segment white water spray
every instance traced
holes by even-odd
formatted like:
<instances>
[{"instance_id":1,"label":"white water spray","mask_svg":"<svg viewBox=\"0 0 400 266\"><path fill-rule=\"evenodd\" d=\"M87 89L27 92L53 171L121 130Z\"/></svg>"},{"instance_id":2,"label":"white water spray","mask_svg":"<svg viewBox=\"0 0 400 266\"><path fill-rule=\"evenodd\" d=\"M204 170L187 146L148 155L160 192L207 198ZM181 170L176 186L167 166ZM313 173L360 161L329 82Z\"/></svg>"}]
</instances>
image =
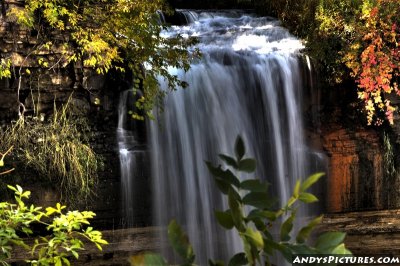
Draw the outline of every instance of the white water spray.
<instances>
[{"instance_id":1,"label":"white water spray","mask_svg":"<svg viewBox=\"0 0 400 266\"><path fill-rule=\"evenodd\" d=\"M214 210L223 210L227 208L222 196L216 189L213 180L205 166L204 160L219 162L217 157L219 153L233 154L233 147L236 137L240 134L245 140L248 152L247 156L256 158L258 163L257 175L271 182L281 202L286 202L291 193L295 181L312 173L305 163L310 159L304 141L301 109L303 84L299 50L303 48L302 44L285 30L276 19L262 18L244 14L239 11L221 12L191 12L185 14L190 17L190 25L173 27L163 35L168 36L179 34L186 36L197 36L200 40L198 46L203 54L203 58L192 66L188 74L176 69L170 70L189 83L189 88L168 95L165 104L165 111L154 121L150 122L149 138L152 149L153 189L156 221L157 225L167 225L171 219L176 219L185 227L194 246L198 265L206 265L208 258L225 260L242 249L240 241L232 232L227 232L217 225L214 215ZM167 86L161 79L162 86Z\"/></svg>"}]
</instances>

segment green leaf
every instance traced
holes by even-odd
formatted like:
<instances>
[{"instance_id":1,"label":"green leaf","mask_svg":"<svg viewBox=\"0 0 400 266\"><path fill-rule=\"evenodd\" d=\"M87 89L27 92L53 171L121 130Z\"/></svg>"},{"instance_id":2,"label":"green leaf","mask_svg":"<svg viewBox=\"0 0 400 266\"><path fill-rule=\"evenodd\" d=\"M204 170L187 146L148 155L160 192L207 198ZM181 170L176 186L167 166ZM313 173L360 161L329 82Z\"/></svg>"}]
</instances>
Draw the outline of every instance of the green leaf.
<instances>
[{"instance_id":1,"label":"green leaf","mask_svg":"<svg viewBox=\"0 0 400 266\"><path fill-rule=\"evenodd\" d=\"M339 245L335 248L334 248L330 254L343 255L349 255L353 254L347 249L345 247L344 243L343 243Z\"/></svg>"},{"instance_id":2,"label":"green leaf","mask_svg":"<svg viewBox=\"0 0 400 266\"><path fill-rule=\"evenodd\" d=\"M343 242L346 236L346 234L341 232L328 232L319 236L316 241L315 248L319 250L320 252L324 254L328 254L335 248Z\"/></svg>"},{"instance_id":3,"label":"green leaf","mask_svg":"<svg viewBox=\"0 0 400 266\"><path fill-rule=\"evenodd\" d=\"M242 202L246 205L254 206L255 207L261 209L271 209L274 204L276 203L276 199L272 198L271 198L269 194L265 192L250 192L244 196Z\"/></svg>"},{"instance_id":4,"label":"green leaf","mask_svg":"<svg viewBox=\"0 0 400 266\"><path fill-rule=\"evenodd\" d=\"M23 191L23 190L21 186L17 185L16 186L17 190L19 193L20 195Z\"/></svg>"},{"instance_id":5,"label":"green leaf","mask_svg":"<svg viewBox=\"0 0 400 266\"><path fill-rule=\"evenodd\" d=\"M307 239L312 231L315 227L316 226L321 223L323 216L319 216L310 221L307 225L300 230L296 238L296 241L299 243L304 243Z\"/></svg>"},{"instance_id":6,"label":"green leaf","mask_svg":"<svg viewBox=\"0 0 400 266\"><path fill-rule=\"evenodd\" d=\"M280 235L281 242L282 241L289 241L290 239L290 233L293 228L293 223L296 213L294 210L291 214L281 226Z\"/></svg>"},{"instance_id":7,"label":"green leaf","mask_svg":"<svg viewBox=\"0 0 400 266\"><path fill-rule=\"evenodd\" d=\"M268 234L268 231L269 229L266 224L264 220L260 218L253 218L251 221L253 222L256 229L264 233L264 234Z\"/></svg>"},{"instance_id":8,"label":"green leaf","mask_svg":"<svg viewBox=\"0 0 400 266\"><path fill-rule=\"evenodd\" d=\"M252 248L251 244L247 241L243 240L244 253L246 254L246 258L247 258L249 266L250 265L254 265L254 259L252 255Z\"/></svg>"},{"instance_id":9,"label":"green leaf","mask_svg":"<svg viewBox=\"0 0 400 266\"><path fill-rule=\"evenodd\" d=\"M267 254L272 255L274 254L274 250L276 250L280 252L285 258L287 261L291 261L292 252L291 251L286 245L279 243L275 242L272 238L268 239L269 238L264 238L264 244L265 242L264 249L264 250Z\"/></svg>"},{"instance_id":10,"label":"green leaf","mask_svg":"<svg viewBox=\"0 0 400 266\"><path fill-rule=\"evenodd\" d=\"M233 185L238 188L240 187L240 182L238 178L228 169L229 170L222 171L221 176L222 179L225 180L232 185Z\"/></svg>"},{"instance_id":11,"label":"green leaf","mask_svg":"<svg viewBox=\"0 0 400 266\"><path fill-rule=\"evenodd\" d=\"M230 189L228 193L228 204L232 215L232 219L235 227L236 227L239 232L244 232L245 228L243 224L243 215L240 202L238 201L237 196L237 192L232 189Z\"/></svg>"},{"instance_id":12,"label":"green leaf","mask_svg":"<svg viewBox=\"0 0 400 266\"><path fill-rule=\"evenodd\" d=\"M17 192L17 190L14 186L8 185L6 186L11 190L15 192Z\"/></svg>"},{"instance_id":13,"label":"green leaf","mask_svg":"<svg viewBox=\"0 0 400 266\"><path fill-rule=\"evenodd\" d=\"M215 177L217 177L226 182L237 187L238 189L240 186L240 182L238 178L228 169L227 170L223 170L222 171L221 166L215 167L209 162L206 162L206 164L211 174Z\"/></svg>"},{"instance_id":14,"label":"green leaf","mask_svg":"<svg viewBox=\"0 0 400 266\"><path fill-rule=\"evenodd\" d=\"M46 210L46 214L47 216L51 215L56 212L57 212L57 209L56 209L52 207L47 207Z\"/></svg>"},{"instance_id":15,"label":"green leaf","mask_svg":"<svg viewBox=\"0 0 400 266\"><path fill-rule=\"evenodd\" d=\"M216 211L215 212L215 213L218 223L222 226L227 229L232 229L234 226L234 224L232 216L229 210L224 212Z\"/></svg>"},{"instance_id":16,"label":"green leaf","mask_svg":"<svg viewBox=\"0 0 400 266\"><path fill-rule=\"evenodd\" d=\"M244 253L237 253L231 258L228 264L228 266L236 266L247 265L248 263L248 259L247 261L246 254Z\"/></svg>"},{"instance_id":17,"label":"green leaf","mask_svg":"<svg viewBox=\"0 0 400 266\"><path fill-rule=\"evenodd\" d=\"M163 266L167 266L167 264L165 260L161 255L152 253L148 253L144 255L144 265L152 265Z\"/></svg>"},{"instance_id":18,"label":"green leaf","mask_svg":"<svg viewBox=\"0 0 400 266\"><path fill-rule=\"evenodd\" d=\"M294 244L290 245L289 244L289 248L294 252L292 253L299 254L305 254L309 255L318 254L318 252L314 249L310 247L305 244Z\"/></svg>"},{"instance_id":19,"label":"green leaf","mask_svg":"<svg viewBox=\"0 0 400 266\"><path fill-rule=\"evenodd\" d=\"M245 172L251 173L255 171L256 169L256 161L254 159L248 158L249 159L244 159L239 162L238 166L238 170Z\"/></svg>"},{"instance_id":20,"label":"green leaf","mask_svg":"<svg viewBox=\"0 0 400 266\"><path fill-rule=\"evenodd\" d=\"M247 180L241 181L240 188L244 190L248 190L252 192L267 192L269 187L269 183L265 182L260 181L262 180L256 179L251 179Z\"/></svg>"},{"instance_id":21,"label":"green leaf","mask_svg":"<svg viewBox=\"0 0 400 266\"><path fill-rule=\"evenodd\" d=\"M314 174L309 177L301 184L300 191L303 192L306 190L319 180L324 174L325 173L318 173Z\"/></svg>"},{"instance_id":22,"label":"green leaf","mask_svg":"<svg viewBox=\"0 0 400 266\"><path fill-rule=\"evenodd\" d=\"M310 193L308 193L304 192L300 194L298 199L303 202L306 203L313 203L318 201L318 198L314 195Z\"/></svg>"},{"instance_id":23,"label":"green leaf","mask_svg":"<svg viewBox=\"0 0 400 266\"><path fill-rule=\"evenodd\" d=\"M214 180L218 188L223 194L227 195L230 189L231 189L231 185L227 182L221 179L222 178L215 177Z\"/></svg>"},{"instance_id":24,"label":"green leaf","mask_svg":"<svg viewBox=\"0 0 400 266\"><path fill-rule=\"evenodd\" d=\"M60 257L56 257L54 258L55 260L55 266L62 266L62 259L61 261Z\"/></svg>"},{"instance_id":25,"label":"green leaf","mask_svg":"<svg viewBox=\"0 0 400 266\"><path fill-rule=\"evenodd\" d=\"M182 229L178 223L174 220L172 220L169 225L168 228L168 238L170 243L175 251L176 252L186 261L194 259L194 256L193 249L190 243L187 235Z\"/></svg>"},{"instance_id":26,"label":"green leaf","mask_svg":"<svg viewBox=\"0 0 400 266\"><path fill-rule=\"evenodd\" d=\"M238 167L238 165L235 159L229 156L222 154L220 154L219 157L223 160L229 165L235 168L236 170Z\"/></svg>"},{"instance_id":27,"label":"green leaf","mask_svg":"<svg viewBox=\"0 0 400 266\"><path fill-rule=\"evenodd\" d=\"M240 161L243 157L245 154L245 146L242 138L240 137L242 136L238 136L235 143L235 152L237 159L237 161Z\"/></svg>"},{"instance_id":28,"label":"green leaf","mask_svg":"<svg viewBox=\"0 0 400 266\"><path fill-rule=\"evenodd\" d=\"M262 236L260 232L251 228L252 227L247 227L247 228L244 234L255 247L262 249L264 246L264 242Z\"/></svg>"},{"instance_id":29,"label":"green leaf","mask_svg":"<svg viewBox=\"0 0 400 266\"><path fill-rule=\"evenodd\" d=\"M76 250L71 250L72 255L77 259L79 258L79 256L78 252L74 251Z\"/></svg>"},{"instance_id":30,"label":"green leaf","mask_svg":"<svg viewBox=\"0 0 400 266\"><path fill-rule=\"evenodd\" d=\"M268 210L262 211L264 210L254 209L256 210L252 210L247 217L247 219L252 220L258 218L267 219L271 221L275 221L277 218L277 213L272 211L266 211Z\"/></svg>"},{"instance_id":31,"label":"green leaf","mask_svg":"<svg viewBox=\"0 0 400 266\"><path fill-rule=\"evenodd\" d=\"M299 196L300 190L300 182L301 181L297 180L294 188L293 196L297 198Z\"/></svg>"},{"instance_id":32,"label":"green leaf","mask_svg":"<svg viewBox=\"0 0 400 266\"><path fill-rule=\"evenodd\" d=\"M71 265L69 260L68 259L63 257L62 260L66 266L70 266Z\"/></svg>"}]
</instances>

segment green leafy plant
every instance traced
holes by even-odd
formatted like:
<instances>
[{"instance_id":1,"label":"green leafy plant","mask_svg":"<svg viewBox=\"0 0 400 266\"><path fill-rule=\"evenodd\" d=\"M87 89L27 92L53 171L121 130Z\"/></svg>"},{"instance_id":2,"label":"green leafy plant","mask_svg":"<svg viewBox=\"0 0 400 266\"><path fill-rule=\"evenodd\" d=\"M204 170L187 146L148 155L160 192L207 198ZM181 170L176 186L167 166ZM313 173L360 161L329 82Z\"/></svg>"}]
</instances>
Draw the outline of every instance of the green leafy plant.
<instances>
[{"instance_id":1,"label":"green leafy plant","mask_svg":"<svg viewBox=\"0 0 400 266\"><path fill-rule=\"evenodd\" d=\"M55 107L52 117L47 121L41 121L37 118L21 117L13 124L8 127L4 132L0 132L1 139L0 148L4 150L8 147L14 146L14 159L25 162L27 166L35 170L39 176L44 177L52 181L56 181L67 201L71 204L75 204L77 200L86 199L94 194L94 189L97 183L98 171L102 165L102 161L99 155L97 155L89 145L89 126L86 118L75 115L70 111L69 102L59 109Z\"/></svg>"},{"instance_id":2,"label":"green leafy plant","mask_svg":"<svg viewBox=\"0 0 400 266\"><path fill-rule=\"evenodd\" d=\"M313 230L322 220L322 216L314 218L297 232L293 232L299 202L308 204L318 201L316 196L308 192L309 188L324 175L318 172L303 181L297 180L292 195L282 207L276 208L276 198L269 193L269 183L256 178L242 181L235 173L243 172L253 174L256 169L256 161L252 158L244 158L245 150L244 142L239 136L235 145L235 158L221 154L220 158L233 170L224 169L220 166L216 167L207 161L207 166L214 177L217 185L221 192L227 196L229 209L222 211L216 211L215 215L220 225L229 230L236 229L243 243L244 252L235 255L227 265L253 265L260 264L262 257L269 266L271 258L277 252L281 253L289 263L294 254L350 254L342 242L346 234L340 233L329 233L321 235L317 240L315 246L310 246L307 241ZM274 238L270 228L277 222L280 228L278 240ZM335 238L336 242L330 241L331 245L325 242L327 238ZM210 265L221 265L221 262L210 262Z\"/></svg>"},{"instance_id":3,"label":"green leafy plant","mask_svg":"<svg viewBox=\"0 0 400 266\"><path fill-rule=\"evenodd\" d=\"M13 249L17 246L24 248L27 252L28 256L27 262L33 265L71 265L70 258L79 258L79 252L84 249L85 244L84 240L94 243L100 251L103 245L107 244L107 241L103 239L100 231L94 230L90 225L89 220L95 216L94 212L86 211L69 211L64 213L65 206L58 203L55 207L47 207L43 212L42 207L38 207L34 205L27 205L24 201L30 197L30 191L24 191L19 185L7 187L14 192L15 203L5 202L0 202L0 265L7 265L13 254ZM36 236L32 228L34 224L45 226L46 229L45 236ZM34 238L26 239L29 236Z\"/></svg>"},{"instance_id":4,"label":"green leafy plant","mask_svg":"<svg viewBox=\"0 0 400 266\"><path fill-rule=\"evenodd\" d=\"M228 266L249 265L260 265L264 261L267 265L271 265L271 258L277 253L282 254L287 261L292 262L292 255L299 254L348 254L352 253L343 244L345 233L337 232L330 232L319 235L312 246L308 241L315 228L322 220L322 216L317 216L296 232L293 230L299 203L312 203L318 201L317 197L307 190L322 177L322 173L315 174L302 181L297 181L292 195L282 207L275 207L277 202L275 197L270 194L268 183L257 178L242 180L235 174L241 172L253 174L256 169L256 161L252 158L244 158L246 151L243 140L238 136L235 146L235 157L222 154L218 155L229 168L223 169L221 165L215 168L211 162L206 162L208 169L213 176L216 184L220 191L227 197L228 209L215 212L216 219L221 226L227 230L235 230L239 235L244 247L244 251L235 255L228 261ZM168 234L169 240L174 250L183 260L183 266L194 265L195 256L187 235L176 222L172 221L168 227ZM137 259L132 265L167 265L165 261L159 254L146 254L131 260ZM209 266L222 266L225 262L209 260ZM274 237L271 228L279 227L279 238ZM155 261L159 263L148 264Z\"/></svg>"}]
</instances>

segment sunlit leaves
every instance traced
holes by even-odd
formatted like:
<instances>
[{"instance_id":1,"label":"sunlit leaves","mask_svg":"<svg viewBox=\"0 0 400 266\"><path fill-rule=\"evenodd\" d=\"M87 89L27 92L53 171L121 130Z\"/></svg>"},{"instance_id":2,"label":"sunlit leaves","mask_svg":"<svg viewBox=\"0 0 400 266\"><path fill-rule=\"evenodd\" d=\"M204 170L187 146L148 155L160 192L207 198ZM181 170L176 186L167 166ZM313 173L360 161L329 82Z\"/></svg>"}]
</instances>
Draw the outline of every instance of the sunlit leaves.
<instances>
[{"instance_id":1,"label":"sunlit leaves","mask_svg":"<svg viewBox=\"0 0 400 266\"><path fill-rule=\"evenodd\" d=\"M12 257L12 251L15 246L20 246L31 253L32 259L27 261L34 265L70 265L70 257L79 258L79 252L84 249L85 243L81 240L85 239L91 241L101 251L102 246L109 243L102 238L102 233L89 226L85 230L83 227L89 225L89 220L95 216L94 212L86 211L71 211L64 213L65 206L57 203L55 207L48 207L45 212L41 211L42 207L37 207L33 205L27 206L24 201L30 197L30 191L25 191L18 185L7 187L14 192L14 197L16 204L8 202L0 202L0 265L7 265L5 260ZM31 227L31 223L46 225L46 235L34 238L33 243L29 244L24 242L23 235L15 233L18 231L32 237L34 232Z\"/></svg>"},{"instance_id":2,"label":"sunlit leaves","mask_svg":"<svg viewBox=\"0 0 400 266\"><path fill-rule=\"evenodd\" d=\"M10 69L11 65L11 61L10 59L6 59L2 58L0 61L0 79L5 78L10 78L11 76L11 71Z\"/></svg>"},{"instance_id":3,"label":"sunlit leaves","mask_svg":"<svg viewBox=\"0 0 400 266\"><path fill-rule=\"evenodd\" d=\"M172 12L166 6L164 0L144 1L115 0L90 1L68 0L64 1L42 0L26 0L24 8L16 7L9 10L8 16L21 26L29 29L33 29L38 32L36 50L31 52L31 57L49 50L60 56L59 60L55 60L59 66L65 67L69 63L94 69L99 74L106 74L111 68L122 72L129 68L141 82L135 84L135 89L141 89L144 94L144 101L138 103L139 107L146 114L150 114L150 110L161 102L166 92L159 90L158 76L164 77L172 90L187 84L168 72L168 66L189 70L191 58L198 56L198 52L190 53L187 48L195 41L191 39L183 39L178 36L166 39L160 36L160 32L165 28L159 22L157 11ZM2 65L6 70L6 63L0 65L0 77L7 77L11 74L2 69ZM134 113L136 118L143 119L142 114ZM53 69L56 65L40 66ZM56 37L60 35L64 38Z\"/></svg>"},{"instance_id":4,"label":"sunlit leaves","mask_svg":"<svg viewBox=\"0 0 400 266\"><path fill-rule=\"evenodd\" d=\"M400 11L400 5L397 0L357 1L340 1L331 0L321 2L317 14L318 29L320 38L335 39L339 42L334 47L340 52L336 54L336 62L345 64L351 71L350 76L354 78L358 85L358 98L363 101L368 124L374 123L380 126L385 118L392 125L395 108L386 96L391 93L400 94L398 89L400 58L400 52L398 44L400 33L398 26L400 22L398 15Z\"/></svg>"}]
</instances>

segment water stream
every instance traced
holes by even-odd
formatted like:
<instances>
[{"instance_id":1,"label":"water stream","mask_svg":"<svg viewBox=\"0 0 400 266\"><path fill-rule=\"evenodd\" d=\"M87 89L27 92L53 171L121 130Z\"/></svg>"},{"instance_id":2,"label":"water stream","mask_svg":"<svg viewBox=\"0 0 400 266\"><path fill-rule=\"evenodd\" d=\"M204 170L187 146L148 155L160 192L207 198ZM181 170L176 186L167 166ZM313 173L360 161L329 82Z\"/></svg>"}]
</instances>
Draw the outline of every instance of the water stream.
<instances>
[{"instance_id":1,"label":"water stream","mask_svg":"<svg viewBox=\"0 0 400 266\"><path fill-rule=\"evenodd\" d=\"M312 152L305 144L303 131L302 100L304 66L300 52L303 47L300 41L295 38L274 19L266 17L257 17L238 11L205 12L197 11L181 11L190 23L184 26L174 26L164 33L166 37L177 34L185 36L197 36L201 42L196 46L204 53L202 59L192 65L191 70L186 73L178 69L170 70L191 85L185 90L181 89L167 96L164 111L156 120L149 123L148 137L151 148L153 194L155 225L167 225L171 219L176 219L184 226L195 249L198 265L207 265L208 258L225 260L242 248L239 239L231 232L227 232L216 224L213 211L227 208L222 196L216 189L213 180L205 166L204 159L218 163L217 155L221 153L233 154L233 145L239 133L244 139L248 150L247 156L256 157L258 164L257 176L270 181L278 198L283 202L287 201L295 181L306 176L315 171L319 164L314 162L321 155L317 152ZM119 131L121 163L125 164L128 173L133 166L129 145L131 138L120 124ZM128 204L124 208L128 216L133 216ZM131 187L129 182L122 187ZM166 88L165 82L160 80L161 84ZM120 123L126 118L120 116ZM134 223L128 219L127 224Z\"/></svg>"}]
</instances>

